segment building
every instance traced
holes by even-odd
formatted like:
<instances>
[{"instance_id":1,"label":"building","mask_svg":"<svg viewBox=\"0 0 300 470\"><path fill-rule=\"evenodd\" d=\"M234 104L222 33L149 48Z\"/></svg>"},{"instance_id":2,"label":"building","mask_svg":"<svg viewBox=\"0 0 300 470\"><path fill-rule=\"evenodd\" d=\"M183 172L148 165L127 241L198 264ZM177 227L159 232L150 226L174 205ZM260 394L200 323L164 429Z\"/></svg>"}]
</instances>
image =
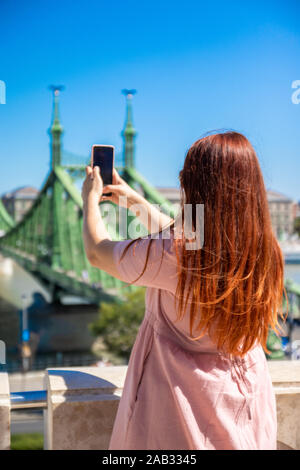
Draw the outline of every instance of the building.
<instances>
[{"instance_id":1,"label":"building","mask_svg":"<svg viewBox=\"0 0 300 470\"><path fill-rule=\"evenodd\" d=\"M300 218L300 201L296 202L294 204L294 212L293 214L294 218Z\"/></svg>"},{"instance_id":2,"label":"building","mask_svg":"<svg viewBox=\"0 0 300 470\"><path fill-rule=\"evenodd\" d=\"M268 190L267 195L274 233L279 238L284 235L291 236L294 232L294 220L299 214L299 204L286 196L276 191ZM173 187L156 187L157 190L174 204L180 204L180 189Z\"/></svg>"},{"instance_id":3,"label":"building","mask_svg":"<svg viewBox=\"0 0 300 470\"><path fill-rule=\"evenodd\" d=\"M36 188L29 186L25 186L16 189L13 191L5 193L1 198L4 205L7 211L16 222L20 221L28 210L30 209L32 205L39 193L39 192Z\"/></svg>"}]
</instances>

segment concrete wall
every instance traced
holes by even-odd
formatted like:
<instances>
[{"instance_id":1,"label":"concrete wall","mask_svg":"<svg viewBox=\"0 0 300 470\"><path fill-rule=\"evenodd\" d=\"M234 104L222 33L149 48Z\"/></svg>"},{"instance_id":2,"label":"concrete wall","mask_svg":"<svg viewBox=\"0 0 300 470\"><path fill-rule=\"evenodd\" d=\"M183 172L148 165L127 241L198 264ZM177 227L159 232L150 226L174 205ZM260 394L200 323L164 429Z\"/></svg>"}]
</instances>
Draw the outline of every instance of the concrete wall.
<instances>
[{"instance_id":1,"label":"concrete wall","mask_svg":"<svg viewBox=\"0 0 300 470\"><path fill-rule=\"evenodd\" d=\"M107 449L117 409L118 401L121 395L127 369L126 365L117 367L87 368L68 370L47 370L46 381L48 392L48 432L46 442L46 449ZM300 361L268 361L269 367L276 396L278 423L278 449L300 449Z\"/></svg>"},{"instance_id":2,"label":"concrete wall","mask_svg":"<svg viewBox=\"0 0 300 470\"><path fill-rule=\"evenodd\" d=\"M127 367L122 365L112 367L97 367L54 369L45 371L45 387L48 391L48 407L44 414L44 434L45 438L44 449L78 449L82 450L87 449L103 450L108 448L113 425L124 383Z\"/></svg>"},{"instance_id":3,"label":"concrete wall","mask_svg":"<svg viewBox=\"0 0 300 470\"><path fill-rule=\"evenodd\" d=\"M277 440L278 438L278 448L283 450L289 448L300 450L300 361L269 361L268 363L274 389L275 389L277 409L278 431Z\"/></svg>"}]
</instances>

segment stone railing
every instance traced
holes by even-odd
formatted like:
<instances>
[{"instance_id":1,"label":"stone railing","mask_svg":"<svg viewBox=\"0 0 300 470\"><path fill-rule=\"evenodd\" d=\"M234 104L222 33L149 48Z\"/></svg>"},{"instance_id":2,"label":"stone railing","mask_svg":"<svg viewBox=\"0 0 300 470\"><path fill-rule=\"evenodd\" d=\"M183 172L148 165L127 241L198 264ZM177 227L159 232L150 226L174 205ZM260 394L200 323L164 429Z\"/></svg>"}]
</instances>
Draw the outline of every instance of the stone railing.
<instances>
[{"instance_id":1,"label":"stone railing","mask_svg":"<svg viewBox=\"0 0 300 470\"><path fill-rule=\"evenodd\" d=\"M8 374L4 373L5 372L0 372L0 449L10 449L10 398L9 387Z\"/></svg>"},{"instance_id":2,"label":"stone railing","mask_svg":"<svg viewBox=\"0 0 300 470\"><path fill-rule=\"evenodd\" d=\"M116 366L114 367L91 367L71 369L56 369L46 370L45 377L45 387L47 391L47 408L44 412L44 449L108 449L109 442L118 405L120 399L127 370L127 366Z\"/></svg>"},{"instance_id":3,"label":"stone railing","mask_svg":"<svg viewBox=\"0 0 300 470\"><path fill-rule=\"evenodd\" d=\"M278 434L277 432L278 449L282 450L289 449L300 450L300 361L269 361L268 363L273 385L275 391L277 408Z\"/></svg>"},{"instance_id":4,"label":"stone railing","mask_svg":"<svg viewBox=\"0 0 300 470\"><path fill-rule=\"evenodd\" d=\"M45 370L44 386L47 391L47 406L44 412L44 449L89 449L104 450L108 448L111 433L127 370L126 366L107 367L65 368ZM276 396L278 424L278 449L300 449L300 361L268 361L269 367ZM10 449L10 396L8 378L6 373L0 373L0 449Z\"/></svg>"}]
</instances>

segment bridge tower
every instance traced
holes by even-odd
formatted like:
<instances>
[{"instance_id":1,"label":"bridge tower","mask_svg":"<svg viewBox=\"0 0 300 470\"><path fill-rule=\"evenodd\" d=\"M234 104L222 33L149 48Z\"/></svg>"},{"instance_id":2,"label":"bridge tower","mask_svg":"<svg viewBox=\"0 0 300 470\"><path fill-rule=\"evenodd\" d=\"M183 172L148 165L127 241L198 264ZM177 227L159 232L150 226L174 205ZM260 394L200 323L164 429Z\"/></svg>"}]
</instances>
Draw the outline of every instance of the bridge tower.
<instances>
[{"instance_id":1,"label":"bridge tower","mask_svg":"<svg viewBox=\"0 0 300 470\"><path fill-rule=\"evenodd\" d=\"M51 156L50 165L53 170L55 166L61 166L61 136L63 132L63 128L60 122L59 117L59 93L65 88L62 86L51 85L49 88L53 93L53 109L52 122L51 126L48 131L50 135L50 154Z\"/></svg>"},{"instance_id":2,"label":"bridge tower","mask_svg":"<svg viewBox=\"0 0 300 470\"><path fill-rule=\"evenodd\" d=\"M135 147L134 140L136 135L136 131L133 126L132 115L132 98L136 91L137 90L131 89L133 90L123 89L122 92L126 97L126 105L127 103L126 114L125 127L121 134L124 140L123 154L124 164L125 168L135 168Z\"/></svg>"}]
</instances>

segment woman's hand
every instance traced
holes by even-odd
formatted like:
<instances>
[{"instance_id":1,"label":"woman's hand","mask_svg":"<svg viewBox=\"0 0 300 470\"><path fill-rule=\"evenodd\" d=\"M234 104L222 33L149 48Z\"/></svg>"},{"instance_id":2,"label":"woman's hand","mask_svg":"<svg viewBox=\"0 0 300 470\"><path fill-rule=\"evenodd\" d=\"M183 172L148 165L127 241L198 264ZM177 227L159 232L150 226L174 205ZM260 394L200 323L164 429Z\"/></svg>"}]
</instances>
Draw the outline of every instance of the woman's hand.
<instances>
[{"instance_id":1,"label":"woman's hand","mask_svg":"<svg viewBox=\"0 0 300 470\"><path fill-rule=\"evenodd\" d=\"M133 204L141 202L142 196L138 193L125 182L119 175L116 169L113 167L113 184L107 185L103 188L102 194L101 201L111 201L117 205L128 208ZM103 193L111 193L113 194L110 196L105 196Z\"/></svg>"},{"instance_id":2,"label":"woman's hand","mask_svg":"<svg viewBox=\"0 0 300 470\"><path fill-rule=\"evenodd\" d=\"M86 178L83 183L81 195L84 203L90 198L97 200L97 203L99 203L103 192L103 183L102 178L100 174L100 170L99 166L94 166L94 168L87 166L86 169Z\"/></svg>"}]
</instances>

